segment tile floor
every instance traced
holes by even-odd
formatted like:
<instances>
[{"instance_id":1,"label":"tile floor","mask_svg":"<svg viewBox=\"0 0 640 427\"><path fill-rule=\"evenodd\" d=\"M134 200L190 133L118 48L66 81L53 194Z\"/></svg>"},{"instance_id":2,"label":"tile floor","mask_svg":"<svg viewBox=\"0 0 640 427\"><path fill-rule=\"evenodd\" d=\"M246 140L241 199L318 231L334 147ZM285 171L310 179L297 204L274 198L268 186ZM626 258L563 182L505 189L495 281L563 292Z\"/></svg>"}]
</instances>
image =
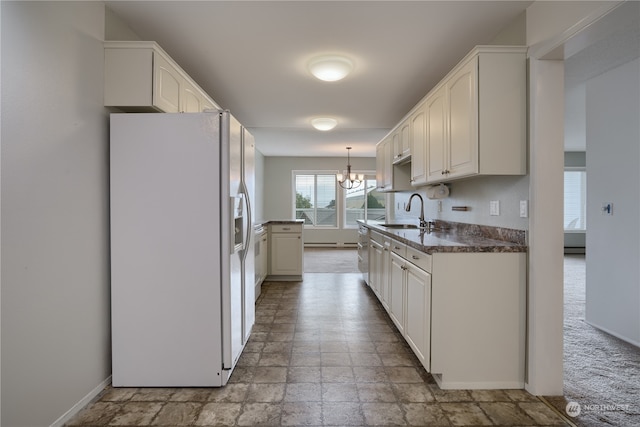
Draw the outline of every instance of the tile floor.
<instances>
[{"instance_id":1,"label":"tile floor","mask_svg":"<svg viewBox=\"0 0 640 427\"><path fill-rule=\"evenodd\" d=\"M108 388L92 403L65 425L72 426L255 426L359 426L366 425L461 426L493 425L516 426L570 425L542 402L523 390L440 390L431 377L422 367L393 325L377 299L356 274L306 273L304 282L266 282L257 305L256 322L252 335L227 386L220 388Z\"/></svg>"}]
</instances>

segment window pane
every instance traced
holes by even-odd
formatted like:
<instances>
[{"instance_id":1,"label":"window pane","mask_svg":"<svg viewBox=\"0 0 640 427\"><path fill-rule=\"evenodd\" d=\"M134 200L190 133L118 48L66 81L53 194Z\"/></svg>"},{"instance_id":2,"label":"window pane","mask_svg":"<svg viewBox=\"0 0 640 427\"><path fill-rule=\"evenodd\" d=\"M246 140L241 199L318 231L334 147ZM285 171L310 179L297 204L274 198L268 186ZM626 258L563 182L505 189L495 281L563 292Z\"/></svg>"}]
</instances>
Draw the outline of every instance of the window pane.
<instances>
[{"instance_id":1,"label":"window pane","mask_svg":"<svg viewBox=\"0 0 640 427\"><path fill-rule=\"evenodd\" d=\"M355 189L345 190L345 202L346 218L345 223L349 226L355 226L358 219L365 219L365 188L367 181L365 181L365 185L361 185Z\"/></svg>"},{"instance_id":2,"label":"window pane","mask_svg":"<svg viewBox=\"0 0 640 427\"><path fill-rule=\"evenodd\" d=\"M295 183L296 199L295 211L297 219L304 219L306 224L313 224L313 204L315 197L315 175L296 175Z\"/></svg>"},{"instance_id":3,"label":"window pane","mask_svg":"<svg viewBox=\"0 0 640 427\"><path fill-rule=\"evenodd\" d=\"M586 230L586 171L564 171L564 230Z\"/></svg>"},{"instance_id":4,"label":"window pane","mask_svg":"<svg viewBox=\"0 0 640 427\"><path fill-rule=\"evenodd\" d=\"M367 180L367 208L366 219L368 220L385 221L385 213L386 201L385 194L377 191L377 183L375 179L370 179L372 180Z\"/></svg>"},{"instance_id":5,"label":"window pane","mask_svg":"<svg viewBox=\"0 0 640 427\"><path fill-rule=\"evenodd\" d=\"M336 180L335 175L317 175L316 193L317 197L316 216L315 225L322 226L337 226L336 195Z\"/></svg>"},{"instance_id":6,"label":"window pane","mask_svg":"<svg viewBox=\"0 0 640 427\"><path fill-rule=\"evenodd\" d=\"M356 226L358 219L367 220L379 220L383 221L385 218L385 195L377 191L377 184L375 179L371 178L367 178L363 184L357 188L345 191L345 205L346 217L345 224L348 226Z\"/></svg>"}]
</instances>

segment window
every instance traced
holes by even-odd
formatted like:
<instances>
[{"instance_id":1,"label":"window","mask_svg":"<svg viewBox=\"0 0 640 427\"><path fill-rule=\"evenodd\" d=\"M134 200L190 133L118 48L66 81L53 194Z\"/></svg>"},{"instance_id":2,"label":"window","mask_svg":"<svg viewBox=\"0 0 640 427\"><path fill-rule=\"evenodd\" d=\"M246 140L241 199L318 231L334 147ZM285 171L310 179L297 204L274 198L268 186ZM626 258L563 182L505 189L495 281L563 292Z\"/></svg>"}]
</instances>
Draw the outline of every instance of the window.
<instances>
[{"instance_id":1,"label":"window","mask_svg":"<svg viewBox=\"0 0 640 427\"><path fill-rule=\"evenodd\" d=\"M337 208L336 204L337 196L335 171L320 172L294 171L295 214L295 218L300 219L305 219L305 226L324 227L337 227L338 222L337 217Z\"/></svg>"},{"instance_id":2,"label":"window","mask_svg":"<svg viewBox=\"0 0 640 427\"><path fill-rule=\"evenodd\" d=\"M565 231L586 231L586 171L583 169L567 169L564 173L564 227Z\"/></svg>"},{"instance_id":3,"label":"window","mask_svg":"<svg viewBox=\"0 0 640 427\"><path fill-rule=\"evenodd\" d=\"M345 227L357 227L357 219L366 220L385 220L385 194L377 191L376 178L365 174L365 180L359 187L349 190L344 190L345 198Z\"/></svg>"}]
</instances>

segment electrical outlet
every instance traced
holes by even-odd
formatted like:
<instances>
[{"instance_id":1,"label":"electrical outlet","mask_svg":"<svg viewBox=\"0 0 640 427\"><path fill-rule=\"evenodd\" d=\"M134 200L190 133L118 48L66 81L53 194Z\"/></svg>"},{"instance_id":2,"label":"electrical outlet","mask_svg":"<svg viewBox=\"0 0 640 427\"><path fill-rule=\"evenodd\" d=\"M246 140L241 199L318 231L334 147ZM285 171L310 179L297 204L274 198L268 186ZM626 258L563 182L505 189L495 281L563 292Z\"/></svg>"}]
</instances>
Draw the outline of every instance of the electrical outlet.
<instances>
[{"instance_id":1,"label":"electrical outlet","mask_svg":"<svg viewBox=\"0 0 640 427\"><path fill-rule=\"evenodd\" d=\"M500 210L499 201L495 200L494 201L490 201L490 215L493 216L499 216L500 214Z\"/></svg>"},{"instance_id":2,"label":"electrical outlet","mask_svg":"<svg viewBox=\"0 0 640 427\"><path fill-rule=\"evenodd\" d=\"M526 200L522 200L520 201L519 210L519 216L522 218L527 218L528 216L528 201Z\"/></svg>"},{"instance_id":3,"label":"electrical outlet","mask_svg":"<svg viewBox=\"0 0 640 427\"><path fill-rule=\"evenodd\" d=\"M441 213L442 211L442 202L443 201L439 200L437 202L437 209L438 213Z\"/></svg>"}]
</instances>

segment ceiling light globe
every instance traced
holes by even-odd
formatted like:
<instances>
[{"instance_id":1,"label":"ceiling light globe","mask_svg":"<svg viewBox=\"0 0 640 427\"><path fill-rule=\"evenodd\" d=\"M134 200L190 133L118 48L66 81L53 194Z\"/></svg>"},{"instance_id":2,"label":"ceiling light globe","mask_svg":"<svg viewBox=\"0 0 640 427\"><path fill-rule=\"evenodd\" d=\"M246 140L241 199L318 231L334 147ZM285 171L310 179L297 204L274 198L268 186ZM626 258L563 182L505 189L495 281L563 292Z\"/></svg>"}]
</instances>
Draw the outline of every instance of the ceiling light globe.
<instances>
[{"instance_id":1,"label":"ceiling light globe","mask_svg":"<svg viewBox=\"0 0 640 427\"><path fill-rule=\"evenodd\" d=\"M328 131L334 128L337 124L337 120L333 118L316 118L311 120L311 123L314 128L321 131Z\"/></svg>"},{"instance_id":2,"label":"ceiling light globe","mask_svg":"<svg viewBox=\"0 0 640 427\"><path fill-rule=\"evenodd\" d=\"M353 62L346 57L334 55L330 55L328 56L322 56L312 59L309 63L309 70L318 79L331 82L340 80L347 76L353 69Z\"/></svg>"}]
</instances>

